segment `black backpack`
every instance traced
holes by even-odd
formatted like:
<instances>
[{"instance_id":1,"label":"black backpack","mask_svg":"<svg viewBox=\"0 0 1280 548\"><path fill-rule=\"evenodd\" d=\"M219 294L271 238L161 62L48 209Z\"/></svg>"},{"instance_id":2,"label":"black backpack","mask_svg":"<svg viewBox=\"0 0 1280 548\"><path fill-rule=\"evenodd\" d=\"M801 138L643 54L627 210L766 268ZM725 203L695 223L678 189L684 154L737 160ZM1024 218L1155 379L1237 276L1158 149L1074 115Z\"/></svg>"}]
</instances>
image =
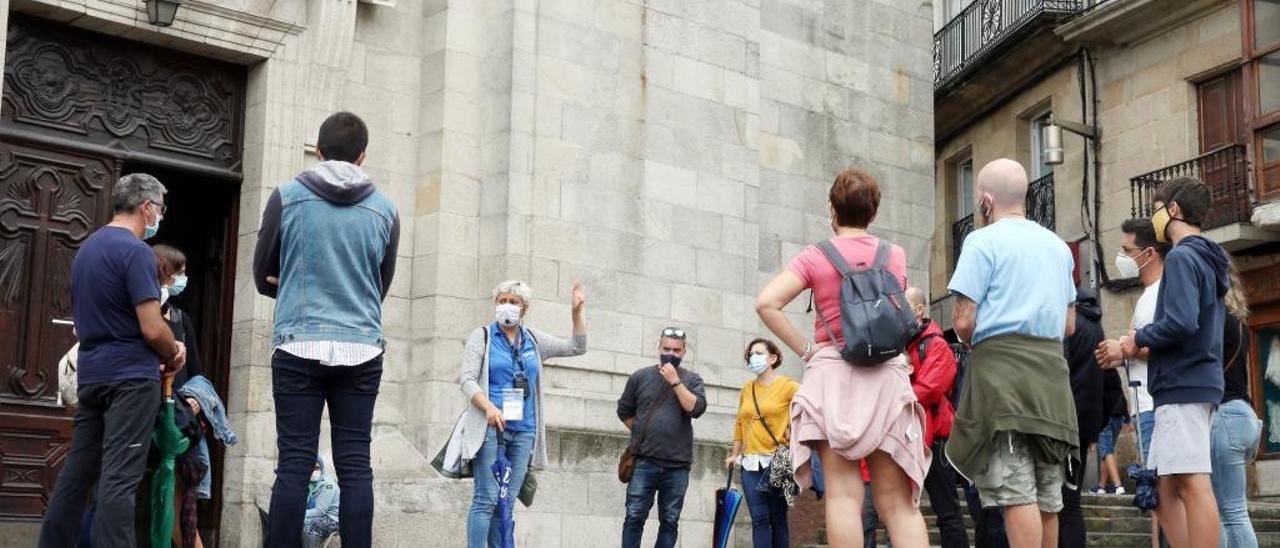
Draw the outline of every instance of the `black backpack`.
<instances>
[{"instance_id":1,"label":"black backpack","mask_svg":"<svg viewBox=\"0 0 1280 548\"><path fill-rule=\"evenodd\" d=\"M958 409L961 394L964 386L970 352L963 343L951 343L950 346L952 351L955 356L956 366L956 374L952 394L950 398L954 408Z\"/></svg>"},{"instance_id":2,"label":"black backpack","mask_svg":"<svg viewBox=\"0 0 1280 548\"><path fill-rule=\"evenodd\" d=\"M829 240L816 244L841 275L839 309L844 345L839 350L843 360L858 366L875 366L901 354L910 342L918 326L913 313L907 303L903 289L896 278L886 268L891 245L884 240L879 240L874 262L869 268L854 272ZM834 342L834 333L819 307L818 316Z\"/></svg>"}]
</instances>

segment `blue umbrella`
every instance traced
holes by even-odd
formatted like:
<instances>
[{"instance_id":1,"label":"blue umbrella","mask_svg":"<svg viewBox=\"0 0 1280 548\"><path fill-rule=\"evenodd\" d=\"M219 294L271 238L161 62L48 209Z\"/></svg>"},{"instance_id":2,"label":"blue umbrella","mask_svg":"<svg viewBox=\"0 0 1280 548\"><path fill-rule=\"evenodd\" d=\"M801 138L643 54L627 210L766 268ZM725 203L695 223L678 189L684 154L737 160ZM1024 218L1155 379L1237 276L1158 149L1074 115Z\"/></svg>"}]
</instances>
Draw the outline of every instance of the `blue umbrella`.
<instances>
[{"instance_id":1,"label":"blue umbrella","mask_svg":"<svg viewBox=\"0 0 1280 548\"><path fill-rule=\"evenodd\" d=\"M1131 465L1128 469L1129 476L1134 479L1136 486L1134 496L1133 505L1141 510L1149 511L1157 508L1159 504L1159 499L1156 488L1157 478L1156 471L1145 467L1143 456L1143 443L1139 416L1135 414L1133 424L1138 428L1135 428L1138 448L1138 463ZM1124 365L1133 394L1134 407L1136 411L1138 398L1137 387L1141 386L1141 382L1133 378L1130 373L1128 361L1126 358Z\"/></svg>"},{"instance_id":2,"label":"blue umbrella","mask_svg":"<svg viewBox=\"0 0 1280 548\"><path fill-rule=\"evenodd\" d=\"M725 488L716 489L716 511L713 532L713 547L718 548L724 548L728 545L729 535L735 518L743 499L742 493L732 487L732 480L733 470L729 469Z\"/></svg>"},{"instance_id":3,"label":"blue umbrella","mask_svg":"<svg viewBox=\"0 0 1280 548\"><path fill-rule=\"evenodd\" d=\"M515 548L514 533L514 500L509 491L512 468L511 463L507 457L505 443L499 442L496 459L490 468L496 480L498 488L498 496L495 511L495 518L499 520L497 532L501 536L501 548Z\"/></svg>"}]
</instances>

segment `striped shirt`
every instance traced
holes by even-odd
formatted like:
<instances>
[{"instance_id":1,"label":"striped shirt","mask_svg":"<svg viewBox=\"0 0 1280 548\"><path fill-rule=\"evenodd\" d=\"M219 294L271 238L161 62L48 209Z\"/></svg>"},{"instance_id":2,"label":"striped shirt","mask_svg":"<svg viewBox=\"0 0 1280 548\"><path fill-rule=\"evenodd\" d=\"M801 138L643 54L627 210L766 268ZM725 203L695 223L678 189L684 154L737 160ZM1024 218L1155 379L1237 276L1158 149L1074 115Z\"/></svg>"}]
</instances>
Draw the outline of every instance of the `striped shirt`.
<instances>
[{"instance_id":1,"label":"striped shirt","mask_svg":"<svg viewBox=\"0 0 1280 548\"><path fill-rule=\"evenodd\" d=\"M352 366L364 364L383 353L383 349L377 346L359 343L330 341L306 341L304 342L293 342L280 345L277 349L303 359L318 360L322 365L331 366Z\"/></svg>"}]
</instances>

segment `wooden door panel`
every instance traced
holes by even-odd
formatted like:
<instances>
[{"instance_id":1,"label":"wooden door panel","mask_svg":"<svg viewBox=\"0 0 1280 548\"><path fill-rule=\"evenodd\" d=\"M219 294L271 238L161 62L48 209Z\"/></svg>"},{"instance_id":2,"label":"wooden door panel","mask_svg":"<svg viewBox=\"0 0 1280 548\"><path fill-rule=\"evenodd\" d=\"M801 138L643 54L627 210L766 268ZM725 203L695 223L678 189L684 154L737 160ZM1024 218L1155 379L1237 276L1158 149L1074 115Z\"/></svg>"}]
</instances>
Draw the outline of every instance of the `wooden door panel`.
<instances>
[{"instance_id":1,"label":"wooden door panel","mask_svg":"<svg viewBox=\"0 0 1280 548\"><path fill-rule=\"evenodd\" d=\"M58 403L58 361L76 341L71 327L70 266L81 243L107 218L114 167L110 160L39 147L0 141L0 330L6 334L0 341L0 517L40 517L47 492L51 490L71 433L70 413Z\"/></svg>"},{"instance_id":2,"label":"wooden door panel","mask_svg":"<svg viewBox=\"0 0 1280 548\"><path fill-rule=\"evenodd\" d=\"M1233 70L1200 83L1198 89L1200 153L1204 153L1226 145L1244 143L1245 130L1241 71Z\"/></svg>"}]
</instances>

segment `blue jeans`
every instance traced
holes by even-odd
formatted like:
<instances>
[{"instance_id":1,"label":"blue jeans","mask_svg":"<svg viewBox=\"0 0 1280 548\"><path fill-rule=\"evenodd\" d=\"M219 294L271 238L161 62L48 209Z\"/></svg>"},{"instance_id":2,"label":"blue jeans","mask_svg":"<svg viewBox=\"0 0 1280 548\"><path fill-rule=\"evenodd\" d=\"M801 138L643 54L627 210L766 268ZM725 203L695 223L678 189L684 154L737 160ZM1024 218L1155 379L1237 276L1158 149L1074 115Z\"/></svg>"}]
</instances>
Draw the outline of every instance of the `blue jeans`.
<instances>
[{"instance_id":1,"label":"blue jeans","mask_svg":"<svg viewBox=\"0 0 1280 548\"><path fill-rule=\"evenodd\" d=\"M1211 431L1212 485L1222 523L1220 545L1226 548L1255 548L1259 545L1248 514L1246 487L1246 464L1256 456L1262 425L1248 402L1236 399L1221 405L1214 415Z\"/></svg>"},{"instance_id":2,"label":"blue jeans","mask_svg":"<svg viewBox=\"0 0 1280 548\"><path fill-rule=\"evenodd\" d=\"M1114 454L1116 442L1125 422L1125 417L1121 415L1116 415L1109 418L1104 426L1101 430L1097 441L1099 458L1103 459Z\"/></svg>"},{"instance_id":3,"label":"blue jeans","mask_svg":"<svg viewBox=\"0 0 1280 548\"><path fill-rule=\"evenodd\" d=\"M371 546L374 503L370 454L372 418L383 368L381 356L356 366L328 366L278 350L272 356L272 386L275 405L278 458L275 481L272 490L267 528L267 546L286 548L301 546L310 476L316 463L322 414L326 404L329 410L333 460L340 490L339 527L343 546L349 548L367 548Z\"/></svg>"},{"instance_id":4,"label":"blue jeans","mask_svg":"<svg viewBox=\"0 0 1280 548\"><path fill-rule=\"evenodd\" d=\"M1139 413L1138 426L1138 430L1141 437L1141 443L1142 461L1145 466L1153 437L1153 433L1155 420L1153 410Z\"/></svg>"},{"instance_id":5,"label":"blue jeans","mask_svg":"<svg viewBox=\"0 0 1280 548\"><path fill-rule=\"evenodd\" d=\"M468 548L485 548L486 544L491 547L502 547L501 538L498 532L500 516L496 511L499 494L499 487L491 469L500 450L504 452L512 467L508 490L510 501L514 505L529 468L536 433L531 431L517 431L507 430L499 435L494 427L487 429L485 440L474 462L474 482L473 501L469 512L467 524Z\"/></svg>"},{"instance_id":6,"label":"blue jeans","mask_svg":"<svg viewBox=\"0 0 1280 548\"><path fill-rule=\"evenodd\" d=\"M622 537L622 548L639 548L646 520L657 494L660 528L654 548L673 548L677 542L679 520L689 479L689 467L667 468L647 459L639 458L633 476L627 488L625 515Z\"/></svg>"},{"instance_id":7,"label":"blue jeans","mask_svg":"<svg viewBox=\"0 0 1280 548\"><path fill-rule=\"evenodd\" d=\"M789 530L787 518L788 508L783 494L768 484L768 469L749 471L743 468L741 472L743 491L748 507L752 524L753 548L787 548L789 544Z\"/></svg>"}]
</instances>

